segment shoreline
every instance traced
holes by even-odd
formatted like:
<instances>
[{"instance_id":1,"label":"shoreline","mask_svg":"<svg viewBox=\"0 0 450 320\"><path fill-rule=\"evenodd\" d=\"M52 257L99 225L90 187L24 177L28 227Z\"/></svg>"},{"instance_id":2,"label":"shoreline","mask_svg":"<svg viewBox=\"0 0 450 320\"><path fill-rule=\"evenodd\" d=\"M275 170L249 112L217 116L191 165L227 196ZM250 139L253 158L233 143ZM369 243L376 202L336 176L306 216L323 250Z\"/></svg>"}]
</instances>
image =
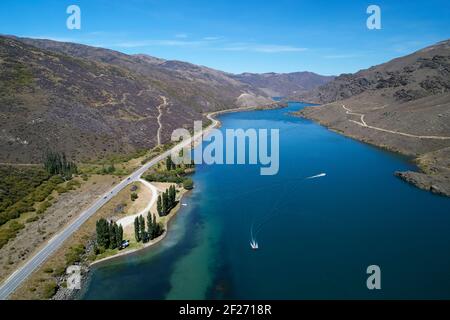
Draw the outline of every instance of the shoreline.
<instances>
[{"instance_id":1,"label":"shoreline","mask_svg":"<svg viewBox=\"0 0 450 320\"><path fill-rule=\"evenodd\" d=\"M118 253L112 256L103 258L99 260L94 261L86 266L85 274L83 277L82 286L81 290L72 293L64 297L64 300L69 300L78 299L80 292L84 292L92 268L119 259L148 250L161 243L165 240L170 230L169 229L171 224L181 209L182 200L185 194L192 191L187 189L181 196L177 205L167 217L164 223L164 233L159 237L145 244L141 247L132 249L128 251ZM201 144L201 139L213 129L219 128L221 125L221 121L214 117L228 113L253 111L260 110L267 110L284 107L281 102L274 102L273 104L265 106L256 106L241 108L228 109L210 112L205 116L213 122L203 131L202 136L192 140L191 149L195 148L200 141Z\"/></svg>"},{"instance_id":2,"label":"shoreline","mask_svg":"<svg viewBox=\"0 0 450 320\"><path fill-rule=\"evenodd\" d=\"M178 216L181 205L184 194L183 194L178 205L174 208L174 212L170 214L170 218L165 221L165 231L160 237L146 244L139 248L136 248L126 252L116 254L116 255L98 260L93 262L89 265L89 270L85 277L89 278L90 268L93 267L131 255L136 254L142 251L149 250L156 245L161 243L167 236L170 230L169 229L174 217ZM339 130L327 125L316 119L308 117L298 113L298 112L292 112L291 115L304 118L315 122L331 131L344 136L382 149L387 151L397 153L410 159L407 160L414 163L419 170L420 168L417 163L414 162L415 155L405 153L385 145L378 145L376 144L353 135L347 134ZM212 121L213 123L203 130L203 135L197 139L192 141L194 149L197 140L201 140L203 136L208 134L210 130L218 127L221 125L221 121L216 118L216 116L229 113L252 111L261 109L264 110L272 109L267 106L263 108L259 107L254 107L238 108L216 111L206 114L206 117ZM277 103L272 105L282 107L280 103ZM82 283L88 284L88 281ZM85 288L83 285L83 291Z\"/></svg>"},{"instance_id":3,"label":"shoreline","mask_svg":"<svg viewBox=\"0 0 450 320\"><path fill-rule=\"evenodd\" d=\"M331 131L344 136L376 147L386 151L395 153L408 158L408 160L418 169L415 171L399 171L393 172L393 175L407 183L417 188L439 196L450 197L450 189L448 188L437 186L436 183L446 186L449 182L444 179L442 180L437 175L440 173L434 174L427 172L426 168L427 164L423 161L423 157L434 152L431 152L427 152L419 154L405 150L402 150L393 146L378 142L375 138L371 139L346 132L326 123L313 115L305 113L304 109L291 113L295 116L310 120ZM446 149L446 148L435 151L435 152Z\"/></svg>"},{"instance_id":4,"label":"shoreline","mask_svg":"<svg viewBox=\"0 0 450 320\"><path fill-rule=\"evenodd\" d=\"M88 266L90 268L99 264L117 259L143 251L152 247L160 243L166 238L169 231L169 226L174 218L178 215L178 213L181 208L181 202L183 198L186 193L191 191L185 191L179 200L179 202L175 208L173 208L171 213L167 217L164 223L164 233L159 237L142 245L142 247L128 250L129 251L124 251L114 255L94 261Z\"/></svg>"},{"instance_id":5,"label":"shoreline","mask_svg":"<svg viewBox=\"0 0 450 320\"><path fill-rule=\"evenodd\" d=\"M165 221L164 226L165 231L161 236L145 244L141 248L137 248L122 252L119 253L112 256L100 259L89 264L89 268L105 262L111 261L117 259L143 251L152 247L159 243L165 239L169 230L169 226L173 219L178 213L181 208L181 202L183 198L186 193L190 192L190 190L183 193L179 201L178 205L174 208ZM210 130L217 128L221 126L220 120L216 119L215 116L228 113L241 112L260 110L269 110L276 107L282 105L279 103L275 103L270 106L262 107L254 107L237 108L215 111L207 114L206 117L213 122L210 126L203 130L203 136L208 134ZM199 138L197 140L193 141L193 145L191 149L195 148L196 143Z\"/></svg>"}]
</instances>

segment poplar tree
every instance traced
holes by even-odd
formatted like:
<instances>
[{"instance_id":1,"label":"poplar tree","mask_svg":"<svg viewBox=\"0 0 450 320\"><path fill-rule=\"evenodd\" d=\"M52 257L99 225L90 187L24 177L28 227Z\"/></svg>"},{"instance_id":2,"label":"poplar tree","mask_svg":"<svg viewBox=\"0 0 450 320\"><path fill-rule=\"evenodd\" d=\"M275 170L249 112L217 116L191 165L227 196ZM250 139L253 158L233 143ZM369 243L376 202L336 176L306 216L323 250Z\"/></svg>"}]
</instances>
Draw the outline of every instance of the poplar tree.
<instances>
[{"instance_id":1,"label":"poplar tree","mask_svg":"<svg viewBox=\"0 0 450 320\"><path fill-rule=\"evenodd\" d=\"M162 200L163 205L162 206L163 216L166 216L168 213L170 209L169 208L169 200L168 196L167 191L163 193Z\"/></svg>"},{"instance_id":2,"label":"poplar tree","mask_svg":"<svg viewBox=\"0 0 450 320\"><path fill-rule=\"evenodd\" d=\"M139 218L137 217L136 217L134 222L135 236L137 242L140 242L141 241L140 232Z\"/></svg>"},{"instance_id":3,"label":"poplar tree","mask_svg":"<svg viewBox=\"0 0 450 320\"><path fill-rule=\"evenodd\" d=\"M111 222L110 221L109 228L109 248L111 249L115 249L117 245L116 236L116 232L115 227L116 227L115 223Z\"/></svg>"},{"instance_id":4,"label":"poplar tree","mask_svg":"<svg viewBox=\"0 0 450 320\"><path fill-rule=\"evenodd\" d=\"M117 223L116 225L116 236L117 248L120 248L122 246L123 240L123 229L122 225L117 226Z\"/></svg>"},{"instance_id":5,"label":"poplar tree","mask_svg":"<svg viewBox=\"0 0 450 320\"><path fill-rule=\"evenodd\" d=\"M145 221L144 217L141 215L139 218L139 225L140 237L143 242L146 242L147 238L146 234Z\"/></svg>"},{"instance_id":6,"label":"poplar tree","mask_svg":"<svg viewBox=\"0 0 450 320\"><path fill-rule=\"evenodd\" d=\"M70 179L72 178L72 175L77 173L77 167L75 163L67 160L65 153L61 153L55 152L49 150L45 152L44 161L44 166L47 172L52 175L60 175L65 178Z\"/></svg>"},{"instance_id":7,"label":"poplar tree","mask_svg":"<svg viewBox=\"0 0 450 320\"><path fill-rule=\"evenodd\" d=\"M153 234L154 236L154 227L152 219L152 215L150 211L149 210L147 217L147 221L148 237L151 241L152 240L154 239Z\"/></svg>"},{"instance_id":8,"label":"poplar tree","mask_svg":"<svg viewBox=\"0 0 450 320\"><path fill-rule=\"evenodd\" d=\"M162 202L161 195L159 195L157 201L157 211L160 216L162 216L163 209L162 206Z\"/></svg>"},{"instance_id":9,"label":"poplar tree","mask_svg":"<svg viewBox=\"0 0 450 320\"><path fill-rule=\"evenodd\" d=\"M173 170L175 166L170 156L166 159L166 167L167 171L169 171Z\"/></svg>"},{"instance_id":10,"label":"poplar tree","mask_svg":"<svg viewBox=\"0 0 450 320\"><path fill-rule=\"evenodd\" d=\"M172 190L171 197L172 207L174 207L176 202L176 190L175 186L172 186Z\"/></svg>"},{"instance_id":11,"label":"poplar tree","mask_svg":"<svg viewBox=\"0 0 450 320\"><path fill-rule=\"evenodd\" d=\"M109 231L109 227L108 222L104 219L99 219L96 224L97 244L102 247L106 249L109 247L110 243Z\"/></svg>"}]
</instances>

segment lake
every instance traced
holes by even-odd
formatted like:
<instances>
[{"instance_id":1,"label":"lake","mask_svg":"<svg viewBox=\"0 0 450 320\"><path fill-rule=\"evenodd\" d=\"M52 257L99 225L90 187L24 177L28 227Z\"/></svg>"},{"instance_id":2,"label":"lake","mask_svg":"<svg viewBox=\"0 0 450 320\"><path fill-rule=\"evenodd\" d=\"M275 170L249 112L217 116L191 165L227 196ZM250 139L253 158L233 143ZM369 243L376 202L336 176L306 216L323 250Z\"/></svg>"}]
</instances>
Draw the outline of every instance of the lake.
<instances>
[{"instance_id":1,"label":"lake","mask_svg":"<svg viewBox=\"0 0 450 320\"><path fill-rule=\"evenodd\" d=\"M198 165L194 178L196 189L182 200L188 205L182 208L170 226L167 238L155 248L94 267L82 299L383 299L450 298L450 199L434 195L411 186L392 175L397 170L415 170L414 165L406 158L345 137L307 120L292 116L290 112L301 109L305 104L291 103L284 109L223 114L220 118L223 130L230 128L253 128L280 129L280 172L274 176L260 176L259 166L245 165ZM381 269L381 290L369 291L366 285L367 275L366 270L369 265L378 265ZM259 250L255 251L249 247L251 225L257 230ZM308 180L304 178L326 172L326 177Z\"/></svg>"}]
</instances>

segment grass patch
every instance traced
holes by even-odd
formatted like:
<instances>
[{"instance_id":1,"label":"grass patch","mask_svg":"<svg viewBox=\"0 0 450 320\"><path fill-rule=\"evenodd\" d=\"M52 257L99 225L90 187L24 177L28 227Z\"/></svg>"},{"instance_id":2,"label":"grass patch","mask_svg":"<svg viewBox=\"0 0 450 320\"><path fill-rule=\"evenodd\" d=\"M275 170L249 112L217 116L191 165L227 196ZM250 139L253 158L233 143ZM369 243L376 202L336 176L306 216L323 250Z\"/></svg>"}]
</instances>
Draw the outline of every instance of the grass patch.
<instances>
[{"instance_id":1,"label":"grass patch","mask_svg":"<svg viewBox=\"0 0 450 320\"><path fill-rule=\"evenodd\" d=\"M82 257L85 253L85 246L82 244L77 244L77 245L70 247L68 251L67 251L65 255L66 261L66 267L73 265L82 261Z\"/></svg>"},{"instance_id":2,"label":"grass patch","mask_svg":"<svg viewBox=\"0 0 450 320\"><path fill-rule=\"evenodd\" d=\"M45 273L52 274L54 271L54 269L50 267L48 267L43 270Z\"/></svg>"},{"instance_id":3,"label":"grass patch","mask_svg":"<svg viewBox=\"0 0 450 320\"><path fill-rule=\"evenodd\" d=\"M48 299L52 298L55 294L57 290L58 287L56 281L52 280L50 280L50 281L46 283L44 287L43 294L44 299Z\"/></svg>"},{"instance_id":4,"label":"grass patch","mask_svg":"<svg viewBox=\"0 0 450 320\"><path fill-rule=\"evenodd\" d=\"M28 223L31 223L39 220L40 219L39 216L35 215L36 216L33 216L25 220L27 221L24 222Z\"/></svg>"},{"instance_id":5,"label":"grass patch","mask_svg":"<svg viewBox=\"0 0 450 320\"><path fill-rule=\"evenodd\" d=\"M0 248L7 244L9 240L15 237L20 230L24 228L24 225L19 223L16 221L11 221L7 226L6 228L2 228L0 231Z\"/></svg>"},{"instance_id":6,"label":"grass patch","mask_svg":"<svg viewBox=\"0 0 450 320\"><path fill-rule=\"evenodd\" d=\"M14 96L18 93L22 92L23 89L31 87L34 83L34 78L32 73L29 67L24 63L16 60L10 59L4 59L1 66L0 81L0 99L8 98L8 96Z\"/></svg>"},{"instance_id":7,"label":"grass patch","mask_svg":"<svg viewBox=\"0 0 450 320\"><path fill-rule=\"evenodd\" d=\"M29 212L36 212L35 204L43 201L47 199L51 194L58 186L65 181L59 176L51 176L48 180L43 182L32 190L29 190L28 194L19 200L2 211L0 211L0 226L13 219L19 218L23 214ZM50 202L46 202L39 207L37 211L38 215L44 213L45 211L51 204Z\"/></svg>"},{"instance_id":8,"label":"grass patch","mask_svg":"<svg viewBox=\"0 0 450 320\"><path fill-rule=\"evenodd\" d=\"M37 198L39 194L36 189L44 184L48 180L50 179L50 175L43 169L38 167L22 167L0 166L0 226L11 219L18 217L22 213L30 211L33 211L32 206L34 202L34 198Z\"/></svg>"}]
</instances>

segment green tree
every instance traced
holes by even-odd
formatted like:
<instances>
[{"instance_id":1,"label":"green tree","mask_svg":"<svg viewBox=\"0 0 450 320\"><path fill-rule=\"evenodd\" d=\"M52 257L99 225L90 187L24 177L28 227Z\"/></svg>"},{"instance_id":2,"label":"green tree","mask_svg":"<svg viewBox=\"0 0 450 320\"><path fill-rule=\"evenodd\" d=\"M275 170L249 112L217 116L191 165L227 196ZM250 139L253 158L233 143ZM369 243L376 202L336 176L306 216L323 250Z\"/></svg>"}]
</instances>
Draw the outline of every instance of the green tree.
<instances>
[{"instance_id":1,"label":"green tree","mask_svg":"<svg viewBox=\"0 0 450 320\"><path fill-rule=\"evenodd\" d=\"M109 167L108 166L107 173L111 174L115 172L116 170L114 163L113 161Z\"/></svg>"},{"instance_id":2,"label":"green tree","mask_svg":"<svg viewBox=\"0 0 450 320\"><path fill-rule=\"evenodd\" d=\"M166 159L166 167L167 171L175 170L176 169L176 165L175 164L172 160L170 156L167 158Z\"/></svg>"},{"instance_id":3,"label":"green tree","mask_svg":"<svg viewBox=\"0 0 450 320\"><path fill-rule=\"evenodd\" d=\"M174 208L176 204L176 190L175 186L172 186L172 193L171 197L172 205Z\"/></svg>"},{"instance_id":4,"label":"green tree","mask_svg":"<svg viewBox=\"0 0 450 320\"><path fill-rule=\"evenodd\" d=\"M111 249L115 249L117 246L116 234L117 234L116 228L117 226L115 223L111 222L110 221L109 228L109 241L110 239L109 248Z\"/></svg>"},{"instance_id":5,"label":"green tree","mask_svg":"<svg viewBox=\"0 0 450 320\"><path fill-rule=\"evenodd\" d=\"M170 211L169 204L169 200L168 193L167 191L163 193L162 198L163 206L162 204L163 212L163 216L166 216L169 212Z\"/></svg>"},{"instance_id":6,"label":"green tree","mask_svg":"<svg viewBox=\"0 0 450 320\"><path fill-rule=\"evenodd\" d=\"M188 178L183 181L183 187L187 190L192 190L194 187L194 183L192 179Z\"/></svg>"},{"instance_id":7,"label":"green tree","mask_svg":"<svg viewBox=\"0 0 450 320\"><path fill-rule=\"evenodd\" d=\"M116 247L119 248L122 246L123 238L123 229L122 225L119 225L115 224L116 238Z\"/></svg>"},{"instance_id":8,"label":"green tree","mask_svg":"<svg viewBox=\"0 0 450 320\"><path fill-rule=\"evenodd\" d=\"M106 249L109 248L110 242L109 230L109 226L108 222L104 219L103 218L99 220L98 220L96 224L97 243L97 245Z\"/></svg>"},{"instance_id":9,"label":"green tree","mask_svg":"<svg viewBox=\"0 0 450 320\"><path fill-rule=\"evenodd\" d=\"M141 241L140 232L140 226L139 219L140 218L136 217L134 222L135 236L137 242L140 242Z\"/></svg>"},{"instance_id":10,"label":"green tree","mask_svg":"<svg viewBox=\"0 0 450 320\"><path fill-rule=\"evenodd\" d=\"M172 209L175 205L176 201L176 190L175 186L172 185L169 189L169 200L170 206Z\"/></svg>"},{"instance_id":11,"label":"green tree","mask_svg":"<svg viewBox=\"0 0 450 320\"><path fill-rule=\"evenodd\" d=\"M153 240L155 238L153 237L154 231L154 227L153 223L152 216L151 212L149 210L147 217L147 228L148 236L149 240Z\"/></svg>"},{"instance_id":12,"label":"green tree","mask_svg":"<svg viewBox=\"0 0 450 320\"><path fill-rule=\"evenodd\" d=\"M157 201L157 211L160 217L161 216L162 216L163 209L162 206L162 200L161 195L159 195Z\"/></svg>"},{"instance_id":13,"label":"green tree","mask_svg":"<svg viewBox=\"0 0 450 320\"><path fill-rule=\"evenodd\" d=\"M140 237L141 239L144 243L147 242L147 235L145 225L145 220L143 216L141 215L139 218L139 225Z\"/></svg>"},{"instance_id":14,"label":"green tree","mask_svg":"<svg viewBox=\"0 0 450 320\"><path fill-rule=\"evenodd\" d=\"M153 214L153 233L152 237L153 239L157 238L163 234L164 232L164 228L162 224L161 223L157 223L155 214L154 216Z\"/></svg>"},{"instance_id":15,"label":"green tree","mask_svg":"<svg viewBox=\"0 0 450 320\"><path fill-rule=\"evenodd\" d=\"M54 175L60 175L67 179L71 179L73 174L77 174L77 167L75 163L67 160L65 153L61 153L47 150L44 156L44 167L49 174Z\"/></svg>"}]
</instances>

